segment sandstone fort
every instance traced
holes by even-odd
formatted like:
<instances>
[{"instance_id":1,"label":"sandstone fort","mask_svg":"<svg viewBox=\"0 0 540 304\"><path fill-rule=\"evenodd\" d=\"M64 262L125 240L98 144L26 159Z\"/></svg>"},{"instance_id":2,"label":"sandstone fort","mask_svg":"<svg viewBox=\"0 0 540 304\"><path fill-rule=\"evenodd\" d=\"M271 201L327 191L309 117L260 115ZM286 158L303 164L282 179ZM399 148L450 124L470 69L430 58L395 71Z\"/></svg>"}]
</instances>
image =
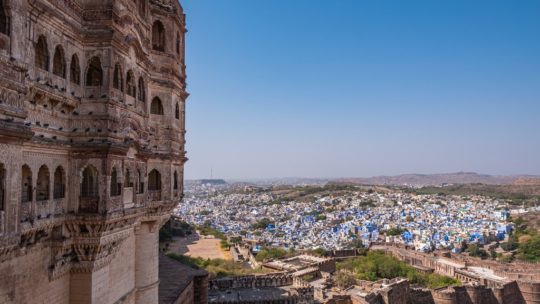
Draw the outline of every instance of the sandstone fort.
<instances>
[{"instance_id":1,"label":"sandstone fort","mask_svg":"<svg viewBox=\"0 0 540 304\"><path fill-rule=\"evenodd\" d=\"M184 146L184 113L186 97L184 50L185 18L181 4L172 0L0 0L0 303L158 303L158 231L183 195L183 166L186 160Z\"/></svg>"},{"instance_id":2,"label":"sandstone fort","mask_svg":"<svg viewBox=\"0 0 540 304\"><path fill-rule=\"evenodd\" d=\"M258 262L253 249L259 247L259 240L230 245L224 235L222 250L230 250L232 263L241 262L263 272L238 276L226 275L209 278L207 271L191 268L161 253L159 241L160 228L168 222L166 228L188 224L170 215L183 199L185 152L185 106L187 97L185 55L186 20L183 8L177 0L0 0L0 303L101 304L231 303L304 304L540 304L540 264L525 262L500 263L494 260L484 260L448 251L418 252L401 243L372 242L369 247L407 263L423 274L438 274L458 279L456 286L421 288L400 277L374 281L356 280L347 288L335 288L336 261L359 257L364 249L335 249L322 257L300 252L278 259ZM207 180L221 185L221 180Z\"/></svg>"}]
</instances>

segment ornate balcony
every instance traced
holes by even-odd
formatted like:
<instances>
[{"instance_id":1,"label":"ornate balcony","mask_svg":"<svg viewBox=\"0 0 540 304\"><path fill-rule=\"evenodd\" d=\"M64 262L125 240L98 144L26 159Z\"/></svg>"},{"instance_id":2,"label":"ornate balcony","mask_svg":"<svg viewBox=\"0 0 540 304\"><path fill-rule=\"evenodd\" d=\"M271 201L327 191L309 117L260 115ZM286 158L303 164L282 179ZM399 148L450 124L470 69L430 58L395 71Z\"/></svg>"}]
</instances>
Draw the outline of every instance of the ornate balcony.
<instances>
[{"instance_id":1,"label":"ornate balcony","mask_svg":"<svg viewBox=\"0 0 540 304\"><path fill-rule=\"evenodd\" d=\"M21 205L20 220L21 222L25 222L29 221L32 217L31 210L31 202L22 202Z\"/></svg>"},{"instance_id":2,"label":"ornate balcony","mask_svg":"<svg viewBox=\"0 0 540 304\"><path fill-rule=\"evenodd\" d=\"M134 189L133 187L124 187L123 196L123 207L124 209L128 209L134 207L135 204Z\"/></svg>"},{"instance_id":3,"label":"ornate balcony","mask_svg":"<svg viewBox=\"0 0 540 304\"><path fill-rule=\"evenodd\" d=\"M98 213L99 211L99 197L80 197L79 202L79 213Z\"/></svg>"},{"instance_id":4,"label":"ornate balcony","mask_svg":"<svg viewBox=\"0 0 540 304\"><path fill-rule=\"evenodd\" d=\"M64 208L64 198L59 198L61 199L55 199L52 204L52 210L54 215L58 215L63 214L65 213Z\"/></svg>"},{"instance_id":5,"label":"ornate balcony","mask_svg":"<svg viewBox=\"0 0 540 304\"><path fill-rule=\"evenodd\" d=\"M110 198L110 211L118 211L123 210L123 201L122 196L116 196Z\"/></svg>"},{"instance_id":6,"label":"ornate balcony","mask_svg":"<svg viewBox=\"0 0 540 304\"><path fill-rule=\"evenodd\" d=\"M37 202L36 203L35 214L37 218L38 219L49 218L51 215L52 214L51 209L51 205L49 200L42 200Z\"/></svg>"},{"instance_id":7,"label":"ornate balcony","mask_svg":"<svg viewBox=\"0 0 540 304\"><path fill-rule=\"evenodd\" d=\"M135 206L138 207L144 206L146 198L145 194L143 193L137 193L135 197Z\"/></svg>"},{"instance_id":8,"label":"ornate balcony","mask_svg":"<svg viewBox=\"0 0 540 304\"><path fill-rule=\"evenodd\" d=\"M149 190L148 192L148 196L150 201L161 201L161 190Z\"/></svg>"}]
</instances>

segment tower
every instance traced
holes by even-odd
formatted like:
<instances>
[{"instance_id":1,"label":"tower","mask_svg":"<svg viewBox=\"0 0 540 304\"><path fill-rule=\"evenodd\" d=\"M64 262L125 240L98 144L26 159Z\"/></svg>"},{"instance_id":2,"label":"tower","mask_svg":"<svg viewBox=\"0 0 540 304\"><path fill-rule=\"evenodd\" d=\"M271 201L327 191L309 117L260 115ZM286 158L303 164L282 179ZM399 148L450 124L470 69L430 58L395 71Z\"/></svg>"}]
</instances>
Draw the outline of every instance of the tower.
<instances>
[{"instance_id":1,"label":"tower","mask_svg":"<svg viewBox=\"0 0 540 304\"><path fill-rule=\"evenodd\" d=\"M158 303L158 231L183 196L183 166L185 162L185 103L186 97L184 53L185 16L179 2L173 0L0 0L0 274L0 303L31 303L36 301L54 303Z\"/></svg>"}]
</instances>

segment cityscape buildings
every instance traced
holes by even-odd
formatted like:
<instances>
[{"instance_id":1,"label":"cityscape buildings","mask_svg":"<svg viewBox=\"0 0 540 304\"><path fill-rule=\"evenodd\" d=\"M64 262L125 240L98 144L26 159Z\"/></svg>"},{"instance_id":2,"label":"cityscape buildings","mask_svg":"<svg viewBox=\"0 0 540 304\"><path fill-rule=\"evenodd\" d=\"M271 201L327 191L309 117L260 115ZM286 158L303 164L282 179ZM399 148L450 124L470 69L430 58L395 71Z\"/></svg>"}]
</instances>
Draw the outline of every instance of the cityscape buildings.
<instances>
[{"instance_id":1,"label":"cityscape buildings","mask_svg":"<svg viewBox=\"0 0 540 304\"><path fill-rule=\"evenodd\" d=\"M320 248L328 250L349 248L351 241L359 241L367 248L371 242L382 241L407 244L419 251L429 252L438 249L447 249L459 254L463 242L484 244L505 240L512 229L512 224L508 220L511 213L527 212L520 206L510 206L507 202L477 195L463 196L418 195L401 191L381 193L356 190L315 196L309 200L290 199L276 194L280 191L244 191L243 186L225 185L203 185L188 187L183 204L174 211L188 222L202 226L207 220L216 228L223 232L233 235L241 235L247 239L272 246L297 249L313 249ZM263 218L269 223L263 229L252 229ZM386 232L392 229L396 232L390 235ZM536 206L529 210L538 210Z\"/></svg>"}]
</instances>

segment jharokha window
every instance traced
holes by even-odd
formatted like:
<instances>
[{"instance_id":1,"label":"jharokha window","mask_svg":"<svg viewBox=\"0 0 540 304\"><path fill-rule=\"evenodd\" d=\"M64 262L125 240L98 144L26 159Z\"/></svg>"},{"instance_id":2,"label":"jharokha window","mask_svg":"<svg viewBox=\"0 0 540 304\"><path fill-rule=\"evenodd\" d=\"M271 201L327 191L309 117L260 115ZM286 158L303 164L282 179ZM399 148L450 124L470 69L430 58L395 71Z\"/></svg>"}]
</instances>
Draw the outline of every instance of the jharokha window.
<instances>
[{"instance_id":1,"label":"jharokha window","mask_svg":"<svg viewBox=\"0 0 540 304\"><path fill-rule=\"evenodd\" d=\"M123 92L123 82L122 69L120 65L120 64L117 63L115 66L114 70L113 79L113 88L117 89Z\"/></svg>"},{"instance_id":2,"label":"jharokha window","mask_svg":"<svg viewBox=\"0 0 540 304\"><path fill-rule=\"evenodd\" d=\"M127 75L126 82L127 94L135 98L136 96L136 86L134 74L132 70L128 70Z\"/></svg>"},{"instance_id":3,"label":"jharokha window","mask_svg":"<svg viewBox=\"0 0 540 304\"><path fill-rule=\"evenodd\" d=\"M62 46L57 46L55 50L54 56L53 59L53 74L54 74L60 77L65 78L66 74L66 63L64 53Z\"/></svg>"},{"instance_id":4,"label":"jharokha window","mask_svg":"<svg viewBox=\"0 0 540 304\"><path fill-rule=\"evenodd\" d=\"M47 44L46 39L44 36L40 36L35 47L35 66L43 70L48 71L49 65L49 56Z\"/></svg>"},{"instance_id":5,"label":"jharokha window","mask_svg":"<svg viewBox=\"0 0 540 304\"><path fill-rule=\"evenodd\" d=\"M44 166L41 166L38 172L37 182L36 193L36 200L39 201L44 201L49 200L50 177L49 171L47 167L48 166L42 165Z\"/></svg>"},{"instance_id":6,"label":"jharokha window","mask_svg":"<svg viewBox=\"0 0 540 304\"><path fill-rule=\"evenodd\" d=\"M165 51L165 29L163 25L160 21L155 21L152 27L152 48L155 50L163 52Z\"/></svg>"},{"instance_id":7,"label":"jharokha window","mask_svg":"<svg viewBox=\"0 0 540 304\"><path fill-rule=\"evenodd\" d=\"M148 180L148 190L152 191L156 191L161 190L161 175L158 171L154 169L149 173Z\"/></svg>"},{"instance_id":8,"label":"jharokha window","mask_svg":"<svg viewBox=\"0 0 540 304\"><path fill-rule=\"evenodd\" d=\"M144 180L142 175L140 171L141 170L137 170L137 193L140 194L144 193Z\"/></svg>"},{"instance_id":9,"label":"jharokha window","mask_svg":"<svg viewBox=\"0 0 540 304\"><path fill-rule=\"evenodd\" d=\"M53 195L54 199L60 199L65 197L65 176L63 168L60 166L55 170L54 177L54 184Z\"/></svg>"},{"instance_id":10,"label":"jharokha window","mask_svg":"<svg viewBox=\"0 0 540 304\"><path fill-rule=\"evenodd\" d=\"M103 73L101 63L99 57L93 57L89 60L88 67L86 77L86 85L89 86L101 86L103 82Z\"/></svg>"},{"instance_id":11,"label":"jharokha window","mask_svg":"<svg viewBox=\"0 0 540 304\"><path fill-rule=\"evenodd\" d=\"M77 54L73 54L70 65L70 81L75 84L80 85L80 67L79 60Z\"/></svg>"},{"instance_id":12,"label":"jharokha window","mask_svg":"<svg viewBox=\"0 0 540 304\"><path fill-rule=\"evenodd\" d=\"M5 0L0 0L0 33L4 34L9 36L9 20L4 3Z\"/></svg>"},{"instance_id":13,"label":"jharokha window","mask_svg":"<svg viewBox=\"0 0 540 304\"><path fill-rule=\"evenodd\" d=\"M152 100L150 112L152 114L158 115L162 115L164 114L163 107L161 100L157 97L156 97Z\"/></svg>"},{"instance_id":14,"label":"jharokha window","mask_svg":"<svg viewBox=\"0 0 540 304\"><path fill-rule=\"evenodd\" d=\"M21 202L23 203L32 201L32 195L33 191L32 187L32 173L30 167L27 165L23 165L21 175Z\"/></svg>"},{"instance_id":15,"label":"jharokha window","mask_svg":"<svg viewBox=\"0 0 540 304\"><path fill-rule=\"evenodd\" d=\"M176 42L176 51L177 55L180 55L181 46L181 42L180 33L177 33Z\"/></svg>"},{"instance_id":16,"label":"jharokha window","mask_svg":"<svg viewBox=\"0 0 540 304\"><path fill-rule=\"evenodd\" d=\"M92 166L87 166L84 170L82 175L81 190L81 197L86 198L94 198L98 197L98 171Z\"/></svg>"},{"instance_id":17,"label":"jharokha window","mask_svg":"<svg viewBox=\"0 0 540 304\"><path fill-rule=\"evenodd\" d=\"M112 196L119 196L121 193L121 183L119 183L119 180L116 168L113 168L111 175L110 194Z\"/></svg>"},{"instance_id":18,"label":"jharokha window","mask_svg":"<svg viewBox=\"0 0 540 304\"><path fill-rule=\"evenodd\" d=\"M6 201L5 203L6 197L6 190L5 192L6 186L6 171L3 164L1 162L0 165L0 211L4 211L5 209Z\"/></svg>"},{"instance_id":19,"label":"jharokha window","mask_svg":"<svg viewBox=\"0 0 540 304\"><path fill-rule=\"evenodd\" d=\"M139 77L138 84L138 100L144 103L145 103L146 99L146 92L145 88L144 79L141 77Z\"/></svg>"}]
</instances>

